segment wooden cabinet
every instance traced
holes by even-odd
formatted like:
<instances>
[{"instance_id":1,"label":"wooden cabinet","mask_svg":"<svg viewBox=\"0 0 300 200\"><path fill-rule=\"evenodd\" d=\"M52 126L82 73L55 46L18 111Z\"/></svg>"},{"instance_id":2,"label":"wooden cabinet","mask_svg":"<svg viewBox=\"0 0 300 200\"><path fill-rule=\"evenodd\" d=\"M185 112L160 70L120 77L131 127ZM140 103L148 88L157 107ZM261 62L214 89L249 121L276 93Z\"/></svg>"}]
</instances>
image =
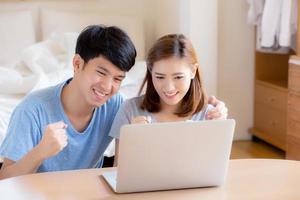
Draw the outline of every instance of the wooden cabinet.
<instances>
[{"instance_id":1,"label":"wooden cabinet","mask_svg":"<svg viewBox=\"0 0 300 200\"><path fill-rule=\"evenodd\" d=\"M255 63L255 96L254 103L254 127L249 130L250 133L259 138L283 150L286 150L287 122L287 114L288 92L288 62L290 55L267 54L265 53L256 52Z\"/></svg>"},{"instance_id":2,"label":"wooden cabinet","mask_svg":"<svg viewBox=\"0 0 300 200\"><path fill-rule=\"evenodd\" d=\"M285 148L286 128L287 106L287 89L274 86L274 85L269 83L257 80L255 84L255 94L254 121L255 127L253 131L253 134L284 150Z\"/></svg>"},{"instance_id":3,"label":"wooden cabinet","mask_svg":"<svg viewBox=\"0 0 300 200\"><path fill-rule=\"evenodd\" d=\"M297 43L297 56L292 56L290 59L289 69L288 76L288 96L287 117L287 145L286 158L291 159L300 160L300 29L300 3L298 3L298 20Z\"/></svg>"},{"instance_id":4,"label":"wooden cabinet","mask_svg":"<svg viewBox=\"0 0 300 200\"><path fill-rule=\"evenodd\" d=\"M295 56L292 56L290 60L289 72L288 93L287 119L287 148L286 155L287 159L293 159L300 160L300 58Z\"/></svg>"},{"instance_id":5,"label":"wooden cabinet","mask_svg":"<svg viewBox=\"0 0 300 200\"><path fill-rule=\"evenodd\" d=\"M287 55L271 55L256 53L255 93L254 116L254 126L249 132L255 136L285 151L287 159L300 160L300 57Z\"/></svg>"}]
</instances>

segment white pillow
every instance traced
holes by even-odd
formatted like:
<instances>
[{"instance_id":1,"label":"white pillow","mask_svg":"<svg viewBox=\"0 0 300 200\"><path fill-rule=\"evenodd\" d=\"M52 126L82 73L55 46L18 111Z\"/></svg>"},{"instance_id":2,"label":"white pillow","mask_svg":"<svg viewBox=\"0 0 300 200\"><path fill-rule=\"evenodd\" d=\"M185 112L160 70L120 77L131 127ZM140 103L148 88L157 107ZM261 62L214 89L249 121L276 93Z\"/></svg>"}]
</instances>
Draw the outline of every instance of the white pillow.
<instances>
[{"instance_id":1,"label":"white pillow","mask_svg":"<svg viewBox=\"0 0 300 200\"><path fill-rule=\"evenodd\" d=\"M74 12L63 10L45 9L41 11L42 33L43 40L47 38L54 32L60 33L67 32L81 32L86 26L94 24L114 25L119 27L125 30L132 40L136 47L138 55L137 58L139 60L143 60L145 56L145 47L143 26L142 21L136 18L131 17L127 16L110 16L100 15L94 11L83 13Z\"/></svg>"},{"instance_id":2,"label":"white pillow","mask_svg":"<svg viewBox=\"0 0 300 200\"><path fill-rule=\"evenodd\" d=\"M73 62L72 64L74 53L75 55L75 51L77 39L79 35L79 33L75 32L68 32L64 33L64 38L67 54L67 68L69 68L73 69Z\"/></svg>"},{"instance_id":3,"label":"white pillow","mask_svg":"<svg viewBox=\"0 0 300 200\"><path fill-rule=\"evenodd\" d=\"M17 60L19 60L21 53L24 49L32 44L36 41L35 37L35 33L31 11L23 10L17 11L9 11L0 13L0 66L4 67L6 66L10 66L14 65Z\"/></svg>"}]
</instances>

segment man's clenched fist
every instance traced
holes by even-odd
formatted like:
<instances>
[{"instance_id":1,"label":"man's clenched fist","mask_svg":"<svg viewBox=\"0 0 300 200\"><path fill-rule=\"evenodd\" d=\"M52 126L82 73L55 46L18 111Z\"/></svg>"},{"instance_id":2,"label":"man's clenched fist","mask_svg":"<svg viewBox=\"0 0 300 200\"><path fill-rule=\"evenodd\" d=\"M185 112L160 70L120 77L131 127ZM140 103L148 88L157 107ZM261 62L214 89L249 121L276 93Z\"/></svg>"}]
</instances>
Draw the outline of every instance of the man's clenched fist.
<instances>
[{"instance_id":1,"label":"man's clenched fist","mask_svg":"<svg viewBox=\"0 0 300 200\"><path fill-rule=\"evenodd\" d=\"M67 146L67 140L68 138L66 132L67 125L62 121L61 121L51 124L50 124L46 127L45 132L40 142L37 147L45 159L46 159L55 155L59 153L63 148Z\"/></svg>"}]
</instances>

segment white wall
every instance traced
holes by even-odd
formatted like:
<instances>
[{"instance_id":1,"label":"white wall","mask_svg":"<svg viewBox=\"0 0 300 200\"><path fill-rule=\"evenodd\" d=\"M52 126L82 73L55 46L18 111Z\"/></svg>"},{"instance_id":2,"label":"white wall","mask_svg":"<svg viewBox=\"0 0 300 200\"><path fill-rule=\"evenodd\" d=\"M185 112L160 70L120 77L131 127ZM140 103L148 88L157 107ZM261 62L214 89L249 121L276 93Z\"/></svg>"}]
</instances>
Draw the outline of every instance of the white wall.
<instances>
[{"instance_id":1,"label":"white wall","mask_svg":"<svg viewBox=\"0 0 300 200\"><path fill-rule=\"evenodd\" d=\"M169 33L183 33L190 38L196 50L201 66L201 70L203 74L205 86L209 94L217 95L217 59L218 35L217 37L218 29L218 11L217 0L165 0L156 2L157 6L156 13L157 18L156 21L156 38Z\"/></svg>"},{"instance_id":2,"label":"white wall","mask_svg":"<svg viewBox=\"0 0 300 200\"><path fill-rule=\"evenodd\" d=\"M247 12L248 6L246 1L236 0L228 0L224 1L219 1L219 26L218 77L218 97L226 102L229 109L229 117L236 119L237 124L236 129L235 139L249 139L248 128L252 127L253 123L254 81L254 28L247 24Z\"/></svg>"},{"instance_id":3,"label":"white wall","mask_svg":"<svg viewBox=\"0 0 300 200\"><path fill-rule=\"evenodd\" d=\"M192 41L198 55L200 61L201 69L203 75L205 87L209 95L217 95L217 72L218 64L217 66L218 58L218 0L189 0L190 4L189 13L189 18L183 20L181 24L188 24L189 27L182 29L182 32L188 35ZM182 2L185 3L189 1L183 0ZM185 23L188 21L190 23Z\"/></svg>"}]
</instances>

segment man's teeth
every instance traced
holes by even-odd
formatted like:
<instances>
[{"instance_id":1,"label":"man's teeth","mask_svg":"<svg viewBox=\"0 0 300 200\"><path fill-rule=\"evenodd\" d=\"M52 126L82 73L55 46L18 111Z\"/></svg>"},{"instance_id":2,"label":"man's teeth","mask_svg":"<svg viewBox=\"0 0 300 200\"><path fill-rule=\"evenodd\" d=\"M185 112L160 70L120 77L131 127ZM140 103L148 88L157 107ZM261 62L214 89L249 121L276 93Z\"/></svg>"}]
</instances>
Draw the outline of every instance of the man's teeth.
<instances>
[{"instance_id":1,"label":"man's teeth","mask_svg":"<svg viewBox=\"0 0 300 200\"><path fill-rule=\"evenodd\" d=\"M107 95L98 91L94 90L96 94L96 95L104 97L105 96Z\"/></svg>"}]
</instances>

